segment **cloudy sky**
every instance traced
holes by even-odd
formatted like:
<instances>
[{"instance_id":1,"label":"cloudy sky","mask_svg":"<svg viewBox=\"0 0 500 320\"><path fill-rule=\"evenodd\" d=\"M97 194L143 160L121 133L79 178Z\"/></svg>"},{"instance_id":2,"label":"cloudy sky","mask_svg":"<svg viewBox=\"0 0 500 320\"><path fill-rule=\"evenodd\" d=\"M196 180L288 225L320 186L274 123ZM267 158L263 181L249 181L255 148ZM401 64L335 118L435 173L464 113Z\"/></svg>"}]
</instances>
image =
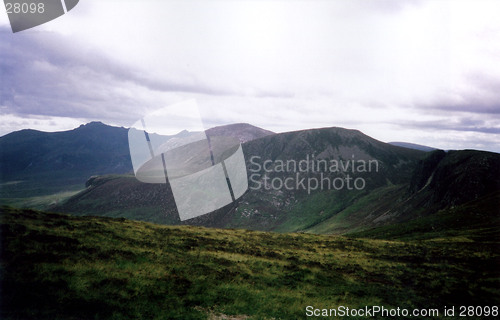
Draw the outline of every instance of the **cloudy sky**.
<instances>
[{"instance_id":1,"label":"cloudy sky","mask_svg":"<svg viewBox=\"0 0 500 320\"><path fill-rule=\"evenodd\" d=\"M0 135L25 128L53 131L69 129L93 120L128 127L145 115L173 103L195 98L206 127L243 121L278 132L310 128L336 126L358 129L381 141L406 141L446 149L472 148L500 152L500 1L417 1L386 0L374 1L194 1L82 0L73 10L61 17L38 27L13 34L5 11L0 11Z\"/></svg>"}]
</instances>

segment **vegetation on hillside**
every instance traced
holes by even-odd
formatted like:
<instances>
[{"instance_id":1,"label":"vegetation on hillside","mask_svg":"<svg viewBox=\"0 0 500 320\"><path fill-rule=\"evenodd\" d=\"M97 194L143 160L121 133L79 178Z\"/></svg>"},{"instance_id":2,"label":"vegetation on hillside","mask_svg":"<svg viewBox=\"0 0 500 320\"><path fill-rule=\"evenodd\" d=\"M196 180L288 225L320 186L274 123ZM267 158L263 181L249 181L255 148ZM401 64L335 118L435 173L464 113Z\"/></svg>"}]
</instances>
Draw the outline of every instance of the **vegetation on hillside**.
<instances>
[{"instance_id":1,"label":"vegetation on hillside","mask_svg":"<svg viewBox=\"0 0 500 320\"><path fill-rule=\"evenodd\" d=\"M500 190L480 199L468 202L462 205L441 210L434 214L426 216L418 217L410 221L402 222L357 232L351 232L349 236L383 239L394 239L407 241L439 238L444 239L452 237L460 237L465 240L474 241L481 243L487 243L491 242L495 243L500 241Z\"/></svg>"},{"instance_id":2,"label":"vegetation on hillside","mask_svg":"<svg viewBox=\"0 0 500 320\"><path fill-rule=\"evenodd\" d=\"M497 305L500 297L499 244L497 240L482 241L461 236L407 242L306 234L284 234L237 230L225 230L186 226L161 226L148 223L100 217L79 217L2 207L1 212L1 319L186 319L229 318L221 315L233 315L235 319L304 319L306 307L333 308L340 306L359 307L378 305L405 308L439 308L466 305Z\"/></svg>"}]
</instances>

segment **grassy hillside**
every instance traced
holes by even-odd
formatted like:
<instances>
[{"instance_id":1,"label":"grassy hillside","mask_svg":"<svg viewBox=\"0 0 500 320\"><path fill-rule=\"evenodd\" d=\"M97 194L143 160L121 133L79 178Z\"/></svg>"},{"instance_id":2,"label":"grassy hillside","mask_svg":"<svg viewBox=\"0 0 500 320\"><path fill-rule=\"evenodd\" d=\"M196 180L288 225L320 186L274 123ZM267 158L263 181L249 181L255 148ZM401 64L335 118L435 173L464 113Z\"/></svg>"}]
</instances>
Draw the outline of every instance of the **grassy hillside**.
<instances>
[{"instance_id":1,"label":"grassy hillside","mask_svg":"<svg viewBox=\"0 0 500 320\"><path fill-rule=\"evenodd\" d=\"M93 177L87 181L87 187L79 193L53 206L49 207L49 211L64 212L68 212L74 215L99 215L116 218L124 218L144 221L162 224L180 224L172 193L168 185L164 184L148 184L140 182L132 175L107 175L101 176Z\"/></svg>"},{"instance_id":2,"label":"grassy hillside","mask_svg":"<svg viewBox=\"0 0 500 320\"><path fill-rule=\"evenodd\" d=\"M415 240L456 237L483 242L500 241L500 190L477 200L471 201L459 206L443 209L434 214L427 216L419 217L413 220L402 223L397 223L350 234L351 236L384 239Z\"/></svg>"},{"instance_id":3,"label":"grassy hillside","mask_svg":"<svg viewBox=\"0 0 500 320\"><path fill-rule=\"evenodd\" d=\"M377 218L381 217L390 210L398 206L405 197L407 188L405 185L392 185L379 188L359 197L355 202L339 211L339 212L316 224L306 230L305 232L321 234L339 234L359 230L363 230L369 228L377 222ZM385 219L379 219L380 223L384 223ZM412 212L417 214L417 209Z\"/></svg>"},{"instance_id":4,"label":"grassy hillside","mask_svg":"<svg viewBox=\"0 0 500 320\"><path fill-rule=\"evenodd\" d=\"M148 223L100 217L76 217L3 207L1 211L1 319L248 319L305 319L305 307L334 308L339 306L360 307L377 305L405 308L438 308L442 314L443 306L478 305L496 305L500 300L499 241L450 237L442 241L431 240L407 242L301 234L283 234L236 230L224 230L185 226L161 226Z\"/></svg>"}]
</instances>

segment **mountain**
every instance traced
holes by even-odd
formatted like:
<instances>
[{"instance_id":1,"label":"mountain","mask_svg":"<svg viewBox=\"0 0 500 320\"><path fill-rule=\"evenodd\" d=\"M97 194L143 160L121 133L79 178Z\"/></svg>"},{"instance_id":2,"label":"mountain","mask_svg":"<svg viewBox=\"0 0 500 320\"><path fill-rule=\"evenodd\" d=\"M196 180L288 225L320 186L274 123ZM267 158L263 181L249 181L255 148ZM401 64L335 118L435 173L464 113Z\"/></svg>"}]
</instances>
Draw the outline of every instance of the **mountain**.
<instances>
[{"instance_id":1,"label":"mountain","mask_svg":"<svg viewBox=\"0 0 500 320\"><path fill-rule=\"evenodd\" d=\"M420 161L410 182L410 190L412 194L421 196L425 195L427 203L437 204L440 208L444 207L457 205L465 202L478 199L492 192L500 189L500 154L489 152L472 150L452 151L445 152L441 150L433 151L426 159Z\"/></svg>"},{"instance_id":2,"label":"mountain","mask_svg":"<svg viewBox=\"0 0 500 320\"><path fill-rule=\"evenodd\" d=\"M63 201L59 199L50 206L50 210L78 215L98 215L128 218L166 224L187 224L212 227L239 228L287 232L298 231L321 233L341 233L358 232L426 217L440 211L462 206L471 201L478 201L478 207L490 208L488 196L499 190L500 164L499 154L472 150L427 152L396 146L376 140L358 131L335 127L296 131L277 134L246 124L237 124L212 128L206 131L209 137L232 135L242 142L248 176L249 190L236 201L209 214L181 222L169 184L148 184L140 182L132 175L127 140L127 129L107 126L101 123L91 123L70 131L55 133L44 133L31 130L24 130L0 138L2 161L2 197L17 193L24 195L42 191L47 193L64 188L73 183L83 190ZM192 133L180 132L184 136Z\"/></svg>"},{"instance_id":3,"label":"mountain","mask_svg":"<svg viewBox=\"0 0 500 320\"><path fill-rule=\"evenodd\" d=\"M133 173L129 150L128 128L108 126L100 122L91 122L72 130L60 132L44 132L33 130L22 130L0 137L0 198L9 198L16 197L21 198L49 194L68 189L81 189L88 178L93 175ZM234 125L216 127L206 131L208 135L224 134L238 138L242 142L265 136L273 133L269 131L246 124L232 124Z\"/></svg>"},{"instance_id":4,"label":"mountain","mask_svg":"<svg viewBox=\"0 0 500 320\"><path fill-rule=\"evenodd\" d=\"M418 161L425 156L424 152L390 145L368 137L359 131L333 127L269 135L243 143L243 149L246 161L250 188L245 195L236 202L209 214L187 221L188 224L216 227L235 227L262 230L291 231L305 230L327 219L355 203L357 199L387 185L397 185L408 182ZM173 224L180 223L172 193L167 185L142 184L132 176L106 176L88 181L88 188L51 210L81 215L96 214L116 217L121 216L155 222ZM295 186L290 191L283 187L276 191L268 184L288 180L293 179ZM316 190L308 190L308 182L324 181L324 185ZM301 170L291 165L302 163L304 168L309 163L309 170ZM283 166L288 160L289 170L281 170ZM338 164L337 171L331 169L333 164ZM345 186L336 189L332 182L337 183L336 187ZM306 184L298 184L302 179ZM343 165L349 168L342 171ZM264 171L264 162L268 172ZM348 186L349 178L352 186ZM355 189L355 181L359 188ZM374 164L370 169L368 164Z\"/></svg>"},{"instance_id":5,"label":"mountain","mask_svg":"<svg viewBox=\"0 0 500 320\"><path fill-rule=\"evenodd\" d=\"M257 127L254 126L247 123L235 123L237 124L232 124L214 127L206 130L206 134L210 137L211 136L228 136L237 138L241 143L247 142L253 140L267 136L275 134L274 132Z\"/></svg>"},{"instance_id":6,"label":"mountain","mask_svg":"<svg viewBox=\"0 0 500 320\"><path fill-rule=\"evenodd\" d=\"M381 188L372 193L360 198L356 206L348 208L330 219L311 228L311 232L325 233L347 231L358 231L385 226L396 225L422 218L422 224L427 226L431 229L437 228L434 224L442 225L438 228L443 230L442 221L452 221L460 218L453 214L458 212L462 215L461 224L466 228L472 225L475 215L482 216L483 227L489 227L495 224L500 214L500 202L498 201L500 193L500 154L473 150L451 151L447 152L437 150L430 153L423 159L419 161L409 182L401 185ZM456 224L449 224L448 229L456 228ZM470 214L470 222L462 217ZM441 214L442 219L435 219L437 213Z\"/></svg>"},{"instance_id":7,"label":"mountain","mask_svg":"<svg viewBox=\"0 0 500 320\"><path fill-rule=\"evenodd\" d=\"M418 144L411 143L405 142L390 142L388 143L393 145L407 148L412 149L428 152L435 150L437 149L431 147Z\"/></svg>"},{"instance_id":8,"label":"mountain","mask_svg":"<svg viewBox=\"0 0 500 320\"><path fill-rule=\"evenodd\" d=\"M333 127L276 134L267 136L244 143L243 148L247 165L249 190L237 201L211 213L183 222L179 219L172 192L168 185L139 183L133 176L103 176L89 180L87 189L51 209L60 212L67 212L78 215L101 215L115 217L124 217L167 224L188 224L201 226L282 231L303 231L317 233L342 233L357 232L427 217L443 210L464 206L471 201L477 201L479 208L489 208L483 213L490 217L500 213L492 209L500 206L487 205L497 198L489 196L500 190L500 154L471 150L445 152L439 149L430 153L396 146L378 141L365 135L359 131ZM343 162L350 164L367 163L371 160L377 160L378 170L362 172L350 169L345 172L313 171L312 164ZM302 179L307 188L307 180L318 181L326 179L346 182L349 175L364 182L363 188L322 188L309 191L296 183ZM285 170L287 161L290 165L302 162L304 169L307 161L311 166L306 172ZM290 178L294 188L272 188Z\"/></svg>"},{"instance_id":9,"label":"mountain","mask_svg":"<svg viewBox=\"0 0 500 320\"><path fill-rule=\"evenodd\" d=\"M22 130L0 137L0 181L3 185L1 189L1 197L20 197L52 193L69 188L80 188L89 176L98 174L121 173L131 172L132 168L128 148L127 129L108 126L100 122L92 122L72 130L60 132L42 132L34 130Z\"/></svg>"},{"instance_id":10,"label":"mountain","mask_svg":"<svg viewBox=\"0 0 500 320\"><path fill-rule=\"evenodd\" d=\"M410 178L415 165L425 154L419 151L393 146L374 139L356 130L333 127L283 133L252 141L244 145L244 150L247 161L251 189L243 198L230 214L215 213L212 219L209 215L193 219L192 223L219 227L223 226L250 228L260 230L291 231L300 231L305 230L336 214L354 203L357 198L383 186L402 183ZM290 160L298 164L305 159L311 164L311 168L305 172L301 172L300 168L280 172L280 164ZM295 184L291 191L286 188L274 189L273 181L283 182L290 178ZM271 172L264 172L264 167L257 171L258 165L263 166L265 161L272 161ZM313 188L316 181L320 184L316 190L308 190L309 180ZM357 180L364 183L357 188L354 184ZM305 188L297 184L304 178ZM341 168L342 164L349 166L346 171ZM331 165L340 164L333 171ZM368 167L372 160L376 166ZM353 185L348 187L349 177ZM327 167L322 166L326 161ZM263 181L267 176L268 182Z\"/></svg>"},{"instance_id":11,"label":"mountain","mask_svg":"<svg viewBox=\"0 0 500 320\"><path fill-rule=\"evenodd\" d=\"M232 134L242 142L248 174L249 190L234 202L214 212L186 221L180 221L170 183L158 184L141 183L131 174L95 175L86 180L85 189L50 208L70 215L0 206L0 261L2 268L0 288L0 319L126 319L134 317L192 319L302 318L310 306L348 306L353 310L365 310L367 306L404 306L410 310L434 310L442 315L443 306L464 306L493 305L499 300L500 214L500 154L473 150L424 152L380 142L358 131L334 127L274 134L255 130L259 138L249 139L248 125L217 128L207 134L211 137ZM491 312L491 307L481 307L474 312ZM133 220L141 220L170 225L159 225ZM184 137L196 133L180 132ZM430 318L422 315L413 319Z\"/></svg>"}]
</instances>

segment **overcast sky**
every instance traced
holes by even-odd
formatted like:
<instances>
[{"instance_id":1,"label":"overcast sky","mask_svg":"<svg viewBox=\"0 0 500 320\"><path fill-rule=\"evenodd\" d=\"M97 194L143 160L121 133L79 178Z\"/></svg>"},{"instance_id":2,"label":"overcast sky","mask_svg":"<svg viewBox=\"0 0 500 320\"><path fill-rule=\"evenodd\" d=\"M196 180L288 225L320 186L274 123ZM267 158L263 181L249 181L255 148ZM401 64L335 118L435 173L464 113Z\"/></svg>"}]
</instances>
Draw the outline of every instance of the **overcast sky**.
<instances>
[{"instance_id":1,"label":"overcast sky","mask_svg":"<svg viewBox=\"0 0 500 320\"><path fill-rule=\"evenodd\" d=\"M73 10L58 19L28 30L12 34L5 10L0 10L0 135L26 128L50 131L67 130L92 120L127 127L155 109L195 97L206 127L238 122L246 122L277 132L311 128L335 126L357 129L381 141L406 141L446 149L472 148L500 152L500 1L408 1L394 0L366 1L168 1L124 1L82 0Z\"/></svg>"}]
</instances>

